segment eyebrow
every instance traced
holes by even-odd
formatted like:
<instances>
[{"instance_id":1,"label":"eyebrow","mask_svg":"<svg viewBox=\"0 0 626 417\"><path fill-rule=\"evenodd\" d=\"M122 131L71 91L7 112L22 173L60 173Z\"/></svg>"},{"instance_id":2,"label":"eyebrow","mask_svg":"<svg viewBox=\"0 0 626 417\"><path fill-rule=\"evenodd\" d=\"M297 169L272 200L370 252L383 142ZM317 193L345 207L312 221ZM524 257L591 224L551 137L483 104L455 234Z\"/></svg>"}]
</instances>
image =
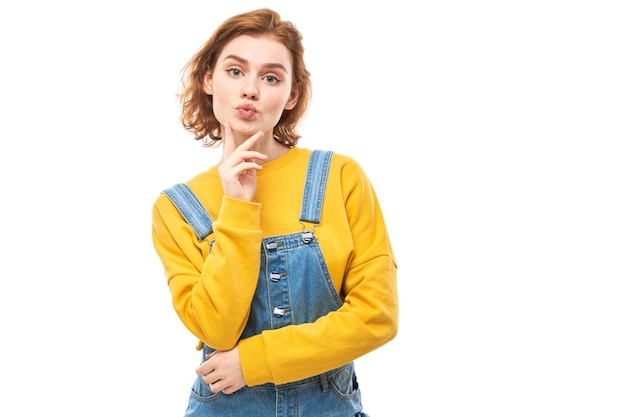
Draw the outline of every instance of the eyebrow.
<instances>
[{"instance_id":1,"label":"eyebrow","mask_svg":"<svg viewBox=\"0 0 626 417\"><path fill-rule=\"evenodd\" d=\"M281 69L285 72L288 72L285 66L279 63L268 63L261 66L265 69L272 69L274 68ZM250 62L249 61L243 58L236 55L231 54L226 56L222 59L225 61L228 59L233 59L242 63L243 64L247 64Z\"/></svg>"}]
</instances>

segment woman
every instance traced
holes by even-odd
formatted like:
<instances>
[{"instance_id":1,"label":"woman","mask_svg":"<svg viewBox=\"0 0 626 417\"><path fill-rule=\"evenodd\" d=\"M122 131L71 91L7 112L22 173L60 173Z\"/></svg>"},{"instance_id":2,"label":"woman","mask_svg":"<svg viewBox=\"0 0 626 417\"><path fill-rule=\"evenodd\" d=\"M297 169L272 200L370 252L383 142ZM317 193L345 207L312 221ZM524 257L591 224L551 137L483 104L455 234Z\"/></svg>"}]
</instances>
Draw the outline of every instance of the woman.
<instances>
[{"instance_id":1,"label":"woman","mask_svg":"<svg viewBox=\"0 0 626 417\"><path fill-rule=\"evenodd\" d=\"M309 74L304 64L302 38L295 26L267 8L237 15L225 21L186 65L180 97L182 125L207 146L223 146L222 160L186 183L167 188L155 201L153 212L153 242L164 267L174 307L183 324L199 339L198 347L203 353L189 400L187 416L368 416L363 411L353 360L394 339L398 326L398 299L396 283L396 264L379 204L371 184L361 167L351 158L331 152L299 148L297 126L309 104L311 89Z\"/></svg>"}]
</instances>

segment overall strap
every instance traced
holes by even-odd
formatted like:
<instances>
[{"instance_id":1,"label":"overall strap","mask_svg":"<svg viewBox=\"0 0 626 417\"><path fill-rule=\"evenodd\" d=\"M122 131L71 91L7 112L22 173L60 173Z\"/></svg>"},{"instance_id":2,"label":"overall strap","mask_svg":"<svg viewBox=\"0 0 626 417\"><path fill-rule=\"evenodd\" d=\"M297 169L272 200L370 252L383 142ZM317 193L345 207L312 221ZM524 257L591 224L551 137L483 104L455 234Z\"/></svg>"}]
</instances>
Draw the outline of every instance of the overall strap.
<instances>
[{"instance_id":1,"label":"overall strap","mask_svg":"<svg viewBox=\"0 0 626 417\"><path fill-rule=\"evenodd\" d=\"M183 217L192 228L200 241L204 240L212 231L212 221L206 210L192 190L185 183L179 183L163 191L163 192L179 210Z\"/></svg>"},{"instance_id":2,"label":"overall strap","mask_svg":"<svg viewBox=\"0 0 626 417\"><path fill-rule=\"evenodd\" d=\"M300 221L319 224L320 222L322 208L330 164L333 153L332 151L313 150L310 156L302 199L302 204L300 216Z\"/></svg>"}]
</instances>

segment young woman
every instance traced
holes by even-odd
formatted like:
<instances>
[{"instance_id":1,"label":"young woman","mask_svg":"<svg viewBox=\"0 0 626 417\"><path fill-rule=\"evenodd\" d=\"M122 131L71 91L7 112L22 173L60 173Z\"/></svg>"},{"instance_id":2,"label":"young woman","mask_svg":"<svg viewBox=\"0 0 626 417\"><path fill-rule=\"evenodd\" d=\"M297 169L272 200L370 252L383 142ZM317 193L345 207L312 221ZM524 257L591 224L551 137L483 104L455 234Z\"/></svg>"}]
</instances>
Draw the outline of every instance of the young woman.
<instances>
[{"instance_id":1,"label":"young woman","mask_svg":"<svg viewBox=\"0 0 626 417\"><path fill-rule=\"evenodd\" d=\"M352 158L332 152L299 148L297 126L309 104L311 89L309 73L304 64L302 38L295 26L267 8L237 15L225 21L186 65L180 97L182 125L207 146L222 144L223 156L217 164L187 182L168 188L156 200L153 211L153 242L164 267L174 307L183 324L198 338L202 357L190 395L187 416L334 416L338 417L367 416L363 411L353 360L394 339L398 328L398 299L396 283L396 263L374 189L361 167Z\"/></svg>"}]
</instances>

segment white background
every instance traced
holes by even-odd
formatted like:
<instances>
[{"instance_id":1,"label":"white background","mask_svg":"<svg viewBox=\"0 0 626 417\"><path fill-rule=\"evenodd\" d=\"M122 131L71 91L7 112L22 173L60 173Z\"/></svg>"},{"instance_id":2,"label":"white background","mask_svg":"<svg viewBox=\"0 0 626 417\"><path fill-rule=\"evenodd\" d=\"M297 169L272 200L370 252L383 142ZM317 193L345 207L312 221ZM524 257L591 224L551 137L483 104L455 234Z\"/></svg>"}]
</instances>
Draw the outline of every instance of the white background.
<instances>
[{"instance_id":1,"label":"white background","mask_svg":"<svg viewBox=\"0 0 626 417\"><path fill-rule=\"evenodd\" d=\"M179 124L176 96L180 69L222 21L233 14L264 6L273 7L302 30L314 88L313 104L302 130L301 147L332 149L355 157L365 168L378 191L398 259L401 320L399 335L391 343L356 361L366 410L373 416L626 416L625 198L626 18L617 1L508 1L354 2L238 1L125 1L98 2L60 1L4 2L0 9L0 88L1 274L0 415L182 416L198 359L193 340L174 315L161 266L150 241L151 205L162 189L204 170L217 159L218 151L201 148Z\"/></svg>"}]
</instances>

